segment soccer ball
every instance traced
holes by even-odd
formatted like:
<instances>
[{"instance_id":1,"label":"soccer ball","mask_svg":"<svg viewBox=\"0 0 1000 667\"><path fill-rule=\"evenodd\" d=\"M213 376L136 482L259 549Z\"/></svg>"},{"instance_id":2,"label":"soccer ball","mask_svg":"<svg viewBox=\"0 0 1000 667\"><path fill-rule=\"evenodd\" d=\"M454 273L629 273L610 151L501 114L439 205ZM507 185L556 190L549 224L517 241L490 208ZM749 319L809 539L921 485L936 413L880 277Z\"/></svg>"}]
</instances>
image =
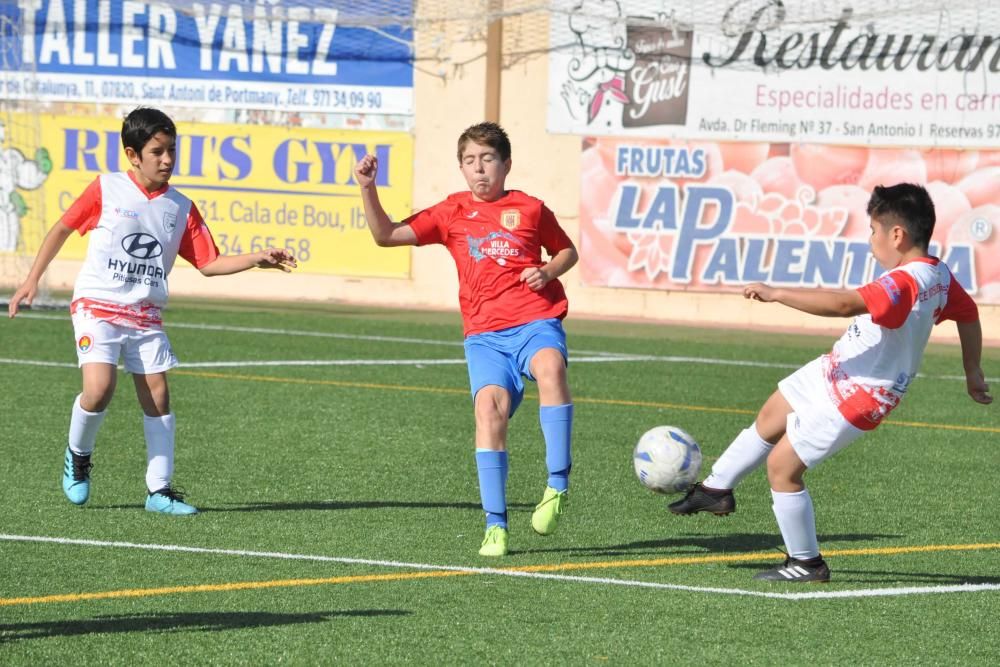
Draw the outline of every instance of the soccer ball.
<instances>
[{"instance_id":1,"label":"soccer ball","mask_svg":"<svg viewBox=\"0 0 1000 667\"><path fill-rule=\"evenodd\" d=\"M643 434L635 447L633 455L634 470L639 480L646 488L661 494L670 494L684 491L697 480L701 465L702 457L699 446L692 436L683 430L673 426L658 426Z\"/></svg>"}]
</instances>

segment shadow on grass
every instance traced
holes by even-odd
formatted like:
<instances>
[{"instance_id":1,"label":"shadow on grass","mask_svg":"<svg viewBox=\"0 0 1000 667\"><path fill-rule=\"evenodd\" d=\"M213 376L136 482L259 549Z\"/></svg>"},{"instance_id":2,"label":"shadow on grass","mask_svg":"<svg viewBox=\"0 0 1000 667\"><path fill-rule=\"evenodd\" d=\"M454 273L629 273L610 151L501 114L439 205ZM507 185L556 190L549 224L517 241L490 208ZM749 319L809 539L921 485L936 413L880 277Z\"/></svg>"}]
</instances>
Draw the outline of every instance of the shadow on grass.
<instances>
[{"instance_id":1,"label":"shadow on grass","mask_svg":"<svg viewBox=\"0 0 1000 667\"><path fill-rule=\"evenodd\" d=\"M780 535L759 533L751 534L740 533L725 535L709 535L691 534L656 540L646 540L614 545L591 547L574 547L531 549L522 550L518 553L557 553L561 552L589 556L630 556L645 555L659 557L698 555L760 551L783 548L783 542ZM870 534L829 534L820 536L820 542L868 542L878 540L897 540L906 536L900 535Z\"/></svg>"},{"instance_id":2,"label":"shadow on grass","mask_svg":"<svg viewBox=\"0 0 1000 667\"><path fill-rule=\"evenodd\" d=\"M323 510L347 510L370 509L403 508L451 509L466 510L482 510L480 503L464 502L397 501L385 500L330 500L324 501L250 503L249 504L206 508L200 508L200 511L211 512L245 512L268 511ZM534 505L511 503L507 508L516 510L523 509L534 509Z\"/></svg>"},{"instance_id":3,"label":"shadow on grass","mask_svg":"<svg viewBox=\"0 0 1000 667\"><path fill-rule=\"evenodd\" d=\"M96 634L145 632L177 632L181 631L214 632L238 629L327 622L337 617L409 616L409 611L389 609L361 609L355 610L291 614L260 612L163 613L104 616L88 619L31 623L0 624L0 644L11 641Z\"/></svg>"},{"instance_id":4,"label":"shadow on grass","mask_svg":"<svg viewBox=\"0 0 1000 667\"><path fill-rule=\"evenodd\" d=\"M482 511L482 504L471 502L394 501L390 500L322 500L291 502L268 502L241 504L230 504L213 507L206 507L193 500L200 513L213 512L295 511L302 510L352 510L367 509L412 508L474 510ZM144 504L140 503L130 504L96 505L86 505L89 510L129 510L144 509ZM527 503L508 503L508 510L513 511L523 511L534 510L535 505Z\"/></svg>"}]
</instances>

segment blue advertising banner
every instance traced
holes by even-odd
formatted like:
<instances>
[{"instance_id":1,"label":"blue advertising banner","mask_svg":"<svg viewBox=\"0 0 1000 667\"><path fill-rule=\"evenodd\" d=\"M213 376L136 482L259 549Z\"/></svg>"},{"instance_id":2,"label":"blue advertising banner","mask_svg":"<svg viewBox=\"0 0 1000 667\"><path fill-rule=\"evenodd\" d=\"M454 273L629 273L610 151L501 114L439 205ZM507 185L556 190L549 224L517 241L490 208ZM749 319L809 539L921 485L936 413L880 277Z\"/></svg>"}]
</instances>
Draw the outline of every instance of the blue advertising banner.
<instances>
[{"instance_id":1,"label":"blue advertising banner","mask_svg":"<svg viewBox=\"0 0 1000 667\"><path fill-rule=\"evenodd\" d=\"M23 29L7 49L17 58L4 58L3 96L9 99L151 104L347 113L413 114L412 29L407 26L414 0L359 0L350 3L315 0L236 0L208 3L177 0L169 4L114 0L18 0L0 7L6 18Z\"/></svg>"}]
</instances>

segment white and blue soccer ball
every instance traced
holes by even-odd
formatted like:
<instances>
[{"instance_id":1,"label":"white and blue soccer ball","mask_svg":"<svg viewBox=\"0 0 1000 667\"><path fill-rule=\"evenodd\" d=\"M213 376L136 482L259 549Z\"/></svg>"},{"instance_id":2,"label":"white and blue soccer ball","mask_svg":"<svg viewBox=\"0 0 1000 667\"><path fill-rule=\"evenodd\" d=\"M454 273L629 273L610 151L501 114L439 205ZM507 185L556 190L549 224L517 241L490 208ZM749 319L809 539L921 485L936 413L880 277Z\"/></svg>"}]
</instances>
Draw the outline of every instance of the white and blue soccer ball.
<instances>
[{"instance_id":1,"label":"white and blue soccer ball","mask_svg":"<svg viewBox=\"0 0 1000 667\"><path fill-rule=\"evenodd\" d=\"M702 460L700 447L693 437L685 431L675 426L657 426L643 434L635 447L633 455L634 470L639 480L646 488L661 494L671 494L686 491L698 478Z\"/></svg>"}]
</instances>

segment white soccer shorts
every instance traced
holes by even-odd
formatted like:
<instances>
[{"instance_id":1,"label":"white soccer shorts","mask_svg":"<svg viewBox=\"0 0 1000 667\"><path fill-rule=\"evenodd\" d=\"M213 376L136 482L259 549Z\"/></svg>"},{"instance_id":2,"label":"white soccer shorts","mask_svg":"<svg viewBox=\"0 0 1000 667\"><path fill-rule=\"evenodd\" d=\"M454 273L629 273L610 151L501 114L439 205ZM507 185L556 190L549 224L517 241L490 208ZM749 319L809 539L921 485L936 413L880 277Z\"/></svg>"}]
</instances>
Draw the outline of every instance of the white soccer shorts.
<instances>
[{"instance_id":1,"label":"white soccer shorts","mask_svg":"<svg viewBox=\"0 0 1000 667\"><path fill-rule=\"evenodd\" d=\"M821 358L817 358L779 382L778 389L794 410L787 417L786 432L795 452L807 467L811 468L828 458L861 436L865 432L851 424L841 415L827 393Z\"/></svg>"},{"instance_id":2,"label":"white soccer shorts","mask_svg":"<svg viewBox=\"0 0 1000 667\"><path fill-rule=\"evenodd\" d=\"M79 366L89 363L105 363L117 365L120 359L124 357L124 367L127 372L135 374L157 374L178 366L179 362L172 350L165 332L159 329L137 329L118 325L78 314L72 316L75 340L75 345Z\"/></svg>"}]
</instances>

